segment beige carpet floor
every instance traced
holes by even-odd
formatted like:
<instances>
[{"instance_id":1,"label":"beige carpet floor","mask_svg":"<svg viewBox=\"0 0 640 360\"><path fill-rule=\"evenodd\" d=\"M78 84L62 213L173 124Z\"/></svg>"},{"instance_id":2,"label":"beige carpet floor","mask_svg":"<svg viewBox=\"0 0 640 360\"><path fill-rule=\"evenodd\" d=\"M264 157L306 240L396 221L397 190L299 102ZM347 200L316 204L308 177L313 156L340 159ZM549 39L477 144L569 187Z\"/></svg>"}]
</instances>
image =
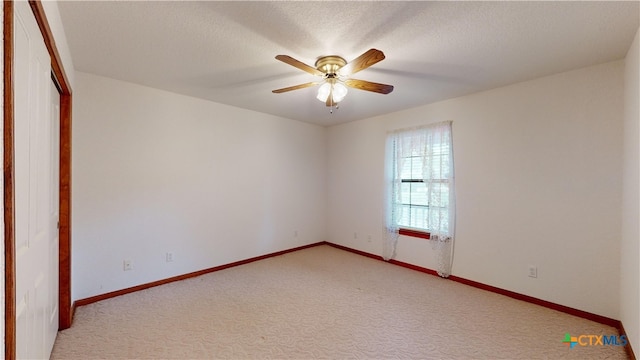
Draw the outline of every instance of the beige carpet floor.
<instances>
[{"instance_id":1,"label":"beige carpet floor","mask_svg":"<svg viewBox=\"0 0 640 360\"><path fill-rule=\"evenodd\" d=\"M392 359L626 359L626 354L622 346L577 346L571 349L562 342L565 334L617 335L617 329L597 323L430 275L364 257L323 245L110 299L77 308L73 327L59 333L51 359L256 359L260 358L297 359Z\"/></svg>"}]
</instances>

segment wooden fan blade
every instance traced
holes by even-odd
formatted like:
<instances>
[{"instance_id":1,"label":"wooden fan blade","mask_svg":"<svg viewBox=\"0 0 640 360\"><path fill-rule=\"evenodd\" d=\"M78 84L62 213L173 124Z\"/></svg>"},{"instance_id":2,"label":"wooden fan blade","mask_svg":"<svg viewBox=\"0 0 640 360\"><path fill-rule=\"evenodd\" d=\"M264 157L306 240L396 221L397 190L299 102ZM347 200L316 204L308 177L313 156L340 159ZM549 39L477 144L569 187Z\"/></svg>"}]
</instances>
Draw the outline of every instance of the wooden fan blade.
<instances>
[{"instance_id":1,"label":"wooden fan blade","mask_svg":"<svg viewBox=\"0 0 640 360\"><path fill-rule=\"evenodd\" d=\"M273 90L271 91L274 93L281 93L290 91L304 88L314 86L320 84L317 82L309 82L311 83L307 83L289 87Z\"/></svg>"},{"instance_id":2,"label":"wooden fan blade","mask_svg":"<svg viewBox=\"0 0 640 360\"><path fill-rule=\"evenodd\" d=\"M319 70L315 68L301 62L289 56L285 55L277 55L275 58L285 63L295 67L316 76L324 76L325 74Z\"/></svg>"},{"instance_id":3,"label":"wooden fan blade","mask_svg":"<svg viewBox=\"0 0 640 360\"><path fill-rule=\"evenodd\" d=\"M382 60L386 58L382 51L375 49L371 49L366 52L350 62L343 67L339 69L340 75L347 76L358 72L369 67Z\"/></svg>"},{"instance_id":4,"label":"wooden fan blade","mask_svg":"<svg viewBox=\"0 0 640 360\"><path fill-rule=\"evenodd\" d=\"M392 92L394 88L392 85L383 84L366 81L362 80L352 79L348 79L344 81L344 85L354 88L367 91L375 92L383 94L388 94Z\"/></svg>"}]
</instances>

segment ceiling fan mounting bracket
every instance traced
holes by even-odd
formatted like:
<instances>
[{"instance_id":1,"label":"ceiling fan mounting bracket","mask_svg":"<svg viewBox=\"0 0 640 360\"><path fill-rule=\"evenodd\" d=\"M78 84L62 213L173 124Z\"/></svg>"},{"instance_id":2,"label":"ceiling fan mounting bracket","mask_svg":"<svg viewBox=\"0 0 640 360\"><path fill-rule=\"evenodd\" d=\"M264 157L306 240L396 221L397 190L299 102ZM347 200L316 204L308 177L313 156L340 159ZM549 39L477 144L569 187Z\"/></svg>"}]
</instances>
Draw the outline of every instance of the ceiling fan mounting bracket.
<instances>
[{"instance_id":1,"label":"ceiling fan mounting bracket","mask_svg":"<svg viewBox=\"0 0 640 360\"><path fill-rule=\"evenodd\" d=\"M347 64L346 60L339 56L333 55L328 56L324 56L319 58L315 63L315 67L319 70L323 72L328 75L334 75L329 77L334 77L338 70Z\"/></svg>"}]
</instances>

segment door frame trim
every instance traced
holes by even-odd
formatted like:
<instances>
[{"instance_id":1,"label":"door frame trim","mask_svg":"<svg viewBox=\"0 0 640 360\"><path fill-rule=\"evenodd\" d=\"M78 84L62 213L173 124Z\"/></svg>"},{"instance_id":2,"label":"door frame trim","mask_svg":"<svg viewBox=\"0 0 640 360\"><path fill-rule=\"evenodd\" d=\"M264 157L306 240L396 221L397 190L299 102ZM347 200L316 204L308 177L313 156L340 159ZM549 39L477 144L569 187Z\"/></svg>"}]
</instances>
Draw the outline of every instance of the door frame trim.
<instances>
[{"instance_id":1,"label":"door frame trim","mask_svg":"<svg viewBox=\"0 0 640 360\"><path fill-rule=\"evenodd\" d=\"M71 298L71 216L71 150L72 88L67 76L43 7L40 1L28 1L30 5L42 34L51 59L52 72L60 87L60 176L59 180L60 200L59 208L60 214L60 223L59 234L60 238L59 255L59 300L60 318L59 329L65 329L71 326L73 316Z\"/></svg>"},{"instance_id":2,"label":"door frame trim","mask_svg":"<svg viewBox=\"0 0 640 360\"><path fill-rule=\"evenodd\" d=\"M59 330L70 328L73 318L73 305L71 299L71 158L72 110L72 89L67 76L43 7L40 1L29 0L29 3L51 58L52 72L60 88L60 176L59 183L60 197L59 212L60 216L59 243ZM4 157L3 162L4 184L4 219L5 293L5 359L15 359L16 351L15 285L16 280L15 265L15 210L14 157L14 66L13 20L14 6L13 1L3 1L4 54L4 117L3 142Z\"/></svg>"},{"instance_id":3,"label":"door frame trim","mask_svg":"<svg viewBox=\"0 0 640 360\"><path fill-rule=\"evenodd\" d=\"M4 250L5 274L4 284L5 290L5 302L4 306L5 318L5 342L4 351L5 359L15 359L16 343L15 326L16 328L15 285L15 247L14 224L14 168L13 109L13 9L13 1L5 1L3 9L3 30L4 34L3 45L3 66L4 72L3 97L3 168L4 190L3 194L4 202Z\"/></svg>"}]
</instances>

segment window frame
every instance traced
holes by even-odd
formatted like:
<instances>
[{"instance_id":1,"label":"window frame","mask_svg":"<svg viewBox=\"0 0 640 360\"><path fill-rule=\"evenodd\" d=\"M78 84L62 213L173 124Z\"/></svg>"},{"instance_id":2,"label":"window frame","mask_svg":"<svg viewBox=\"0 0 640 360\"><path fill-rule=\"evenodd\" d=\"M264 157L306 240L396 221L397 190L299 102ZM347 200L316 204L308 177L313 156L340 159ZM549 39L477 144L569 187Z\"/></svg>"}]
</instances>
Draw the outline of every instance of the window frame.
<instances>
[{"instance_id":1,"label":"window frame","mask_svg":"<svg viewBox=\"0 0 640 360\"><path fill-rule=\"evenodd\" d=\"M399 234L401 235L419 238L426 239L430 239L430 232L426 229L417 228L406 226L399 226ZM424 183L423 179L405 179L401 178L400 181L401 184L406 183ZM413 204L409 203L410 204L402 204L404 205L408 205L410 210ZM428 205L415 205L418 206L423 206L428 208Z\"/></svg>"},{"instance_id":2,"label":"window frame","mask_svg":"<svg viewBox=\"0 0 640 360\"><path fill-rule=\"evenodd\" d=\"M399 227L398 233L401 235L430 240L431 236L430 232L424 230L406 227Z\"/></svg>"}]
</instances>

